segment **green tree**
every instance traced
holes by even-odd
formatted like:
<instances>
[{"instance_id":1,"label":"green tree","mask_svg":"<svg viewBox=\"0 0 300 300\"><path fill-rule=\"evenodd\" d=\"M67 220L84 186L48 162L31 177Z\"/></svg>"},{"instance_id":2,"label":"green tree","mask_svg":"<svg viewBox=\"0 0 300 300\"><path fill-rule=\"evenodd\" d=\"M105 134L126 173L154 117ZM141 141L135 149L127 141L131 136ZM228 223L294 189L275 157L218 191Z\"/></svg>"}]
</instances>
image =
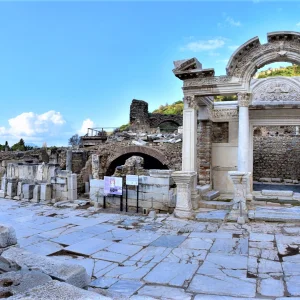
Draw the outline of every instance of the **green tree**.
<instances>
[{"instance_id":1,"label":"green tree","mask_svg":"<svg viewBox=\"0 0 300 300\"><path fill-rule=\"evenodd\" d=\"M81 137L77 134L74 135L69 139L68 144L72 146L80 146L82 142L81 139Z\"/></svg>"},{"instance_id":2,"label":"green tree","mask_svg":"<svg viewBox=\"0 0 300 300\"><path fill-rule=\"evenodd\" d=\"M25 151L26 149L24 140L21 138L19 142L13 145L11 148L12 151Z\"/></svg>"}]
</instances>

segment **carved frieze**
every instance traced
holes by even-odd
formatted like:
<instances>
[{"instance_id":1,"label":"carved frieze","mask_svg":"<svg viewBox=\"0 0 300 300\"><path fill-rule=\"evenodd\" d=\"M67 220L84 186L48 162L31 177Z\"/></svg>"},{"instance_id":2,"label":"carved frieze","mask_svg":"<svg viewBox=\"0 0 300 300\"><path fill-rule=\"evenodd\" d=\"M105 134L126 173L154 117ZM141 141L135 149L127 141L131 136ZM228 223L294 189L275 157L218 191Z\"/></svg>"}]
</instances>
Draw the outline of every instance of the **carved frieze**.
<instances>
[{"instance_id":1,"label":"carved frieze","mask_svg":"<svg viewBox=\"0 0 300 300\"><path fill-rule=\"evenodd\" d=\"M294 81L290 79L282 78L272 78L262 81L260 85L259 83L255 86L253 90L253 94L252 105L260 104L274 104L272 105L281 104L300 104L300 87L299 83Z\"/></svg>"},{"instance_id":2,"label":"carved frieze","mask_svg":"<svg viewBox=\"0 0 300 300\"><path fill-rule=\"evenodd\" d=\"M185 80L183 86L184 87L201 87L205 88L205 86L207 86L225 83L232 81L232 77L228 76L219 76L215 77L204 77L191 80Z\"/></svg>"},{"instance_id":3,"label":"carved frieze","mask_svg":"<svg viewBox=\"0 0 300 300\"><path fill-rule=\"evenodd\" d=\"M209 119L214 120L212 121L222 120L226 120L237 119L238 117L238 113L237 109L225 109L217 108L219 109L214 108L216 109L209 109L208 111L209 115Z\"/></svg>"}]
</instances>

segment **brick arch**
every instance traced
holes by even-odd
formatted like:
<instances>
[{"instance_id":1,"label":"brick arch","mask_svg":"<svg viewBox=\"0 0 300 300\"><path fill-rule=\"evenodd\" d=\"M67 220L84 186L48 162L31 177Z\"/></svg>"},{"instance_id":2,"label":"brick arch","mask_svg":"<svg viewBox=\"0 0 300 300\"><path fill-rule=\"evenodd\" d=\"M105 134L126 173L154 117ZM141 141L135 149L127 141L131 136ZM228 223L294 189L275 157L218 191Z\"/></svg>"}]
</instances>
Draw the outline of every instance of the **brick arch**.
<instances>
[{"instance_id":1,"label":"brick arch","mask_svg":"<svg viewBox=\"0 0 300 300\"><path fill-rule=\"evenodd\" d=\"M154 128L159 126L161 124L166 122L170 122L174 123L179 126L182 126L183 122L183 116L181 115L171 115L155 114L151 114L150 117L150 127Z\"/></svg>"},{"instance_id":2,"label":"brick arch","mask_svg":"<svg viewBox=\"0 0 300 300\"><path fill-rule=\"evenodd\" d=\"M112 162L123 155L131 153L139 154L137 153L148 155L156 159L164 165L168 167L169 169L169 163L167 158L161 151L145 146L138 146L134 145L136 146L129 146L122 148L117 152L109 159L107 165L107 169L111 164Z\"/></svg>"}]
</instances>

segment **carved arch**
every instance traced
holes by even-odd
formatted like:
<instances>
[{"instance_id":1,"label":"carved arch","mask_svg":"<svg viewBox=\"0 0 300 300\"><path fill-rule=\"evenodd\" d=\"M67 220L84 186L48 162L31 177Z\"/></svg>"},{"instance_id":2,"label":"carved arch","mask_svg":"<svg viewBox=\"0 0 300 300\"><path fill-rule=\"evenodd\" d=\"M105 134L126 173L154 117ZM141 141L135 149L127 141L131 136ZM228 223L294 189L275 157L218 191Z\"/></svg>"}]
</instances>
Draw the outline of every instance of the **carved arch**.
<instances>
[{"instance_id":1,"label":"carved arch","mask_svg":"<svg viewBox=\"0 0 300 300\"><path fill-rule=\"evenodd\" d=\"M268 33L268 43L264 44L261 44L258 37L251 39L238 48L231 57L226 68L227 76L235 77L245 82L250 82L252 77L258 69L270 63L283 61L300 64L300 32L281 31L277 32Z\"/></svg>"}]
</instances>

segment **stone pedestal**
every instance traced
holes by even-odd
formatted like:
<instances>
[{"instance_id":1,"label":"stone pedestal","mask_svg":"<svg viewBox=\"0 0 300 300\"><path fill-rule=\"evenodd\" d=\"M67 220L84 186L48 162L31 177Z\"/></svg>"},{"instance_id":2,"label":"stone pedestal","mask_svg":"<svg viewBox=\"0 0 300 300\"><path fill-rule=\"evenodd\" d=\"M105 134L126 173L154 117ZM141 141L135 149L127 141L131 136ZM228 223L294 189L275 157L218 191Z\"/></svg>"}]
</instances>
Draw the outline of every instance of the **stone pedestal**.
<instances>
[{"instance_id":1,"label":"stone pedestal","mask_svg":"<svg viewBox=\"0 0 300 300\"><path fill-rule=\"evenodd\" d=\"M1 184L0 197L4 198L6 194L7 190L7 178L8 177L4 176L2 178Z\"/></svg>"},{"instance_id":2,"label":"stone pedestal","mask_svg":"<svg viewBox=\"0 0 300 300\"><path fill-rule=\"evenodd\" d=\"M174 211L174 215L179 218L194 218L194 215L192 201L192 191L196 176L196 172L190 171L177 171L172 174L172 176L177 186L177 195L176 206Z\"/></svg>"},{"instance_id":3,"label":"stone pedestal","mask_svg":"<svg viewBox=\"0 0 300 300\"><path fill-rule=\"evenodd\" d=\"M247 193L247 188L249 180L249 173L247 172L233 171L229 171L228 173L233 183L234 187L234 193L233 206L231 211L228 217L228 220L235 221L239 221L239 223L244 223L249 220L248 219L248 213L246 201Z\"/></svg>"},{"instance_id":4,"label":"stone pedestal","mask_svg":"<svg viewBox=\"0 0 300 300\"><path fill-rule=\"evenodd\" d=\"M99 159L99 155L95 154L92 154L92 173L93 179L100 179L99 176L99 170L100 166Z\"/></svg>"}]
</instances>

